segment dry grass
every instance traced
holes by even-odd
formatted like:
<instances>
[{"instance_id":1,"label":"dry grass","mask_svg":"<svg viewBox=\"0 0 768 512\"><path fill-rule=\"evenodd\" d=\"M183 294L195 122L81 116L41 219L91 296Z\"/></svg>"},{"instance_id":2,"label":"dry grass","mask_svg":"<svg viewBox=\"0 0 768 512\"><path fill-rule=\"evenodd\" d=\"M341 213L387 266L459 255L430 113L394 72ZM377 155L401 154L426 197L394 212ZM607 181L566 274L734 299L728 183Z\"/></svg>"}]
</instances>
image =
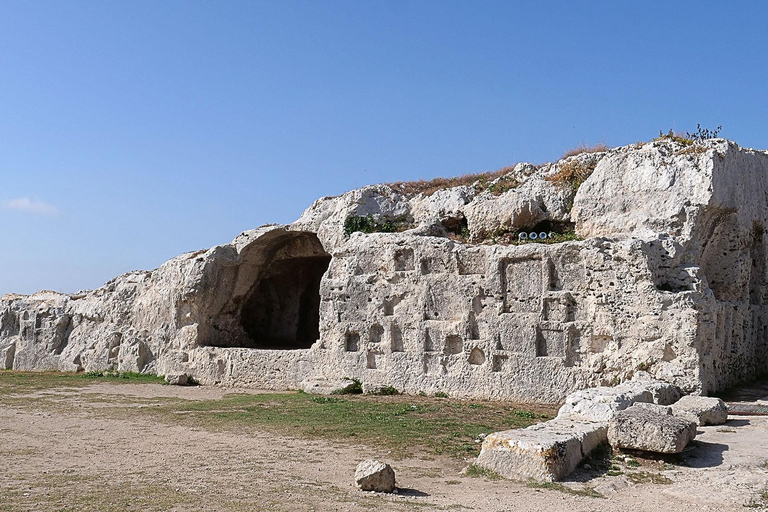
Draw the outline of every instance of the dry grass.
<instances>
[{"instance_id":1,"label":"dry grass","mask_svg":"<svg viewBox=\"0 0 768 512\"><path fill-rule=\"evenodd\" d=\"M606 145L601 143L596 145L591 146L584 144L571 149L565 152L561 158L562 159L587 153L595 153L608 151L610 148Z\"/></svg>"},{"instance_id":2,"label":"dry grass","mask_svg":"<svg viewBox=\"0 0 768 512\"><path fill-rule=\"evenodd\" d=\"M477 191L480 192L493 187L492 182L498 178L510 173L514 168L514 166L507 166L495 171L482 173L472 173L450 178L443 178L441 177L430 180L421 180L406 182L398 182L388 184L392 189L408 197L414 196L420 193L429 196L440 190L461 186L470 186L474 184ZM516 186L516 180L504 180L508 182L505 187L499 187L500 193Z\"/></svg>"},{"instance_id":3,"label":"dry grass","mask_svg":"<svg viewBox=\"0 0 768 512\"><path fill-rule=\"evenodd\" d=\"M588 161L571 160L558 164L558 171L554 174L546 177L546 180L551 182L555 185L562 188L570 188L575 192L579 187L593 172L597 164L597 159Z\"/></svg>"}]
</instances>

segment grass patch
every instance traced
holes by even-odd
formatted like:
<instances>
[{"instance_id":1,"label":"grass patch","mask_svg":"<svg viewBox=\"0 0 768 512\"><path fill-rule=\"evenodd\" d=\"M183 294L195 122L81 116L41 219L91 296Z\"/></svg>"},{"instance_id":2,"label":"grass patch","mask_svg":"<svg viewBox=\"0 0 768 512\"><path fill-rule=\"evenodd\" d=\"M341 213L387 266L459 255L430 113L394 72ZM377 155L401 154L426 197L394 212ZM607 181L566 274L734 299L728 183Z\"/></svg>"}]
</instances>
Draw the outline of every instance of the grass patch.
<instances>
[{"instance_id":1,"label":"grass patch","mask_svg":"<svg viewBox=\"0 0 768 512\"><path fill-rule=\"evenodd\" d=\"M333 397L320 397L299 392L256 395L232 394L218 400L204 400L193 402L181 402L137 410L130 410L131 414L146 414L165 421L216 430L241 430L250 428L301 437L354 441L389 450L397 457L412 455L417 450L428 453L446 455L461 459L479 454L480 445L474 441L483 433L528 426L550 416L543 414L510 412L508 404L490 403L479 409L463 402L425 398L394 396L350 395L344 399Z\"/></svg>"},{"instance_id":2,"label":"grass patch","mask_svg":"<svg viewBox=\"0 0 768 512\"><path fill-rule=\"evenodd\" d=\"M626 478L630 481L636 484L640 484L649 483L665 485L671 484L672 480L663 475L656 473L651 473L643 471L639 471L637 472L630 472L626 473Z\"/></svg>"},{"instance_id":3,"label":"grass patch","mask_svg":"<svg viewBox=\"0 0 768 512\"><path fill-rule=\"evenodd\" d=\"M561 189L566 189L570 188L575 194L580 186L592 174L598 163L598 158L587 160L572 159L557 164L558 170L553 174L546 177L545 179Z\"/></svg>"},{"instance_id":4,"label":"grass patch","mask_svg":"<svg viewBox=\"0 0 768 512\"><path fill-rule=\"evenodd\" d=\"M362 394L363 390L361 381L357 379L345 377L344 380L351 382L346 386L334 391L331 393L335 395L346 394Z\"/></svg>"},{"instance_id":5,"label":"grass patch","mask_svg":"<svg viewBox=\"0 0 768 512\"><path fill-rule=\"evenodd\" d=\"M152 374L145 374L134 372L106 371L93 371L80 374L76 374L81 376L85 379L102 379L111 381L120 380L124 381L127 380L140 383L165 383L163 376L160 376Z\"/></svg>"},{"instance_id":6,"label":"grass patch","mask_svg":"<svg viewBox=\"0 0 768 512\"><path fill-rule=\"evenodd\" d=\"M555 482L541 482L533 480L528 480L525 485L530 488L545 489L553 490L573 495L597 498L605 498L602 494L591 488L587 487L580 489L574 488Z\"/></svg>"},{"instance_id":7,"label":"grass patch","mask_svg":"<svg viewBox=\"0 0 768 512\"><path fill-rule=\"evenodd\" d=\"M388 183L389 187L407 197L411 197L420 194L430 196L437 191L462 186L473 186L478 193L488 190L496 195L500 194L518 186L519 182L511 176L507 176L513 171L514 166L509 166L490 172L465 174L460 176L447 178L440 177L430 180L420 180L405 182Z\"/></svg>"},{"instance_id":8,"label":"grass patch","mask_svg":"<svg viewBox=\"0 0 768 512\"><path fill-rule=\"evenodd\" d=\"M44 372L29 372L8 370L0 372L0 393L6 391L15 393L52 388L80 388L88 385L95 380L105 380L118 383L126 382L133 383L164 383L163 377L151 374L143 374L132 372L89 372L83 373L48 371Z\"/></svg>"},{"instance_id":9,"label":"grass patch","mask_svg":"<svg viewBox=\"0 0 768 512\"><path fill-rule=\"evenodd\" d=\"M591 146L584 144L571 149L567 151L562 155L561 159L563 159L582 154L586 154L604 152L608 151L609 147L603 143Z\"/></svg>"},{"instance_id":10,"label":"grass patch","mask_svg":"<svg viewBox=\"0 0 768 512\"><path fill-rule=\"evenodd\" d=\"M492 470L479 466L475 464L471 464L466 468L465 475L469 477L476 478L484 478L492 481L496 481L504 479L500 474Z\"/></svg>"},{"instance_id":11,"label":"grass patch","mask_svg":"<svg viewBox=\"0 0 768 512\"><path fill-rule=\"evenodd\" d=\"M370 215L366 216L353 216L349 217L345 220L343 229L344 235L348 237L354 232L371 233L381 232L388 233L403 232L413 226L403 221L379 220L375 219Z\"/></svg>"},{"instance_id":12,"label":"grass patch","mask_svg":"<svg viewBox=\"0 0 768 512\"><path fill-rule=\"evenodd\" d=\"M444 455L461 459L478 456L480 444L476 442L481 434L513 428L522 428L553 416L555 408L540 407L516 409L508 403L485 401L466 402L452 399L396 395L383 396L350 394L342 396L320 396L299 392L256 394L227 394L223 398L191 401L172 398L142 398L118 395L95 395L80 392L62 393L62 389L69 387L78 390L99 377L84 378L82 374L11 372L2 372L0 376L0 396L4 405L33 407L37 410L69 411L75 401L97 416L132 421L139 418L212 431L263 431L311 439L321 438L353 444L364 444L376 449L391 451L394 458L417 454L430 455ZM110 383L153 382L136 376L137 380L109 376ZM356 381L350 379L351 385L357 385ZM102 401L110 407L100 406Z\"/></svg>"}]
</instances>

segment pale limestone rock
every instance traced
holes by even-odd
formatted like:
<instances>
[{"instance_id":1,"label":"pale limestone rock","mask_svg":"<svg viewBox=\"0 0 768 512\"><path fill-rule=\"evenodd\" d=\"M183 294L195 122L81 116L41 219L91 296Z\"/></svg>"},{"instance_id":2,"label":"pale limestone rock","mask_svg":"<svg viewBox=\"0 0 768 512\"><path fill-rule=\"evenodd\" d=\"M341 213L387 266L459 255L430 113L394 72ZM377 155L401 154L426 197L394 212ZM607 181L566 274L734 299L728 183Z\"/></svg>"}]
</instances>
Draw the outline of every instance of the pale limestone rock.
<instances>
[{"instance_id":1,"label":"pale limestone rock","mask_svg":"<svg viewBox=\"0 0 768 512\"><path fill-rule=\"evenodd\" d=\"M652 402L653 396L649 390L633 383L611 387L600 387L581 390L573 393L567 397L564 404L558 411L558 417L571 417L591 421L607 422L619 411L623 410L638 402Z\"/></svg>"},{"instance_id":2,"label":"pale limestone rock","mask_svg":"<svg viewBox=\"0 0 768 512\"><path fill-rule=\"evenodd\" d=\"M696 434L696 424L689 420L667 414L662 414L648 407L633 407L616 413L608 424L607 438L612 447L640 450L661 453L680 453Z\"/></svg>"},{"instance_id":3,"label":"pale limestone rock","mask_svg":"<svg viewBox=\"0 0 768 512\"><path fill-rule=\"evenodd\" d=\"M164 378L165 382L170 385L185 386L188 384L188 375L181 373L183 374L166 374Z\"/></svg>"},{"instance_id":4,"label":"pale limestone rock","mask_svg":"<svg viewBox=\"0 0 768 512\"><path fill-rule=\"evenodd\" d=\"M395 475L394 471L390 465L374 459L369 459L359 463L355 471L355 482L357 487L362 490L367 491L384 492L391 493L395 488Z\"/></svg>"},{"instance_id":5,"label":"pale limestone rock","mask_svg":"<svg viewBox=\"0 0 768 512\"><path fill-rule=\"evenodd\" d=\"M635 409L633 408L642 409L651 412L655 414L664 415L672 415L672 408L669 406L660 405L652 403L644 402L636 402L628 409Z\"/></svg>"},{"instance_id":6,"label":"pale limestone rock","mask_svg":"<svg viewBox=\"0 0 768 512\"><path fill-rule=\"evenodd\" d=\"M15 355L15 344L16 346L15 338L8 338L0 344L0 369L12 369Z\"/></svg>"},{"instance_id":7,"label":"pale limestone rock","mask_svg":"<svg viewBox=\"0 0 768 512\"><path fill-rule=\"evenodd\" d=\"M689 395L683 397L677 402L672 405L672 411L674 415L692 421L701 426L710 425L720 425L726 422L728 414L728 410L726 404L719 398Z\"/></svg>"},{"instance_id":8,"label":"pale limestone rock","mask_svg":"<svg viewBox=\"0 0 768 512\"><path fill-rule=\"evenodd\" d=\"M509 173L520 185L497 196L492 190L477 194L472 186L443 190L431 196L406 197L387 185L374 185L316 201L293 225L272 225L245 232L230 243L176 257L151 272L138 271L119 276L98 289L69 296L45 291L30 296L6 295L0 299L0 362L19 370L112 370L189 375L202 382L289 390L351 376L371 388L390 385L406 393L446 391L450 396L558 403L578 389L627 382L640 375L666 383L643 399L667 405L678 392L707 394L761 374L768 368L768 302L768 261L765 228L768 224L768 155L719 139L687 147L667 141L634 145L539 166L520 164ZM559 229L575 224L577 234L588 239L549 245L538 243L510 246L459 243L445 236L466 220L473 241L498 228L533 229L539 221ZM402 224L406 232L343 235L344 221L352 215L366 215ZM559 187L549 179L574 163L597 167L574 196L571 186Z\"/></svg>"},{"instance_id":9,"label":"pale limestone rock","mask_svg":"<svg viewBox=\"0 0 768 512\"><path fill-rule=\"evenodd\" d=\"M493 433L484 438L481 452L475 462L478 466L492 470L507 478L526 479L530 478L541 481L555 481L563 479L572 472L585 456L606 439L606 423L567 418L559 418L525 428Z\"/></svg>"}]
</instances>

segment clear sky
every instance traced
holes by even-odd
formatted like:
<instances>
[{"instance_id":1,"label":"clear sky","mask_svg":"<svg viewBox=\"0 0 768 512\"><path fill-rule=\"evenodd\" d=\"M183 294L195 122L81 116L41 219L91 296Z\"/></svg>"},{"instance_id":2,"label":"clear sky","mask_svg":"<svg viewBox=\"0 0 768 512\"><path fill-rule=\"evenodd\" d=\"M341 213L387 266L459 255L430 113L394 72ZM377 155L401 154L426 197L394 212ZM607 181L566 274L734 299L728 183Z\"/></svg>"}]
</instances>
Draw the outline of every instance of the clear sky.
<instances>
[{"instance_id":1,"label":"clear sky","mask_svg":"<svg viewBox=\"0 0 768 512\"><path fill-rule=\"evenodd\" d=\"M0 1L0 292L71 291L97 287L124 271L154 268L177 254L228 242L242 231L270 222L291 223L317 197L337 194L366 184L480 172L522 161L548 162L582 143L621 145L652 138L662 130L695 131L697 122L710 129L723 124L722 135L749 147L768 148L768 2L490 1L231 1L108 0L76 1Z\"/></svg>"}]
</instances>

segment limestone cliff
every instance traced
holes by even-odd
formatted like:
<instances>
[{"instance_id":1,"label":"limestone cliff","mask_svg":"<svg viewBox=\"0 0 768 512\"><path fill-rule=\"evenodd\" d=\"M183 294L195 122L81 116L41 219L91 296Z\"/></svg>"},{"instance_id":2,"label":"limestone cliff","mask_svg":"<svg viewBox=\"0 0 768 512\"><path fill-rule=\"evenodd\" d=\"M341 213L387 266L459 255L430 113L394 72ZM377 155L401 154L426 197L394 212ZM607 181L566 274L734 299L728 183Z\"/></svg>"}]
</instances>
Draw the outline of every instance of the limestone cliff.
<instances>
[{"instance_id":1,"label":"limestone cliff","mask_svg":"<svg viewBox=\"0 0 768 512\"><path fill-rule=\"evenodd\" d=\"M30 296L6 295L0 301L0 367L28 370L126 370L159 373L186 373L203 382L283 389L334 387L344 377L358 378L368 387L390 385L409 393L443 391L455 396L500 398L555 403L578 388L624 381L643 371L692 392L713 392L768 370L768 310L766 306L766 227L768 220L768 155L719 138L687 145L664 139L570 158L539 167L521 163L493 182L462 185L428 194L406 193L399 186L375 185L317 201L293 224L265 226L239 235L232 243L174 258L154 271L125 273L97 289L72 296L43 291ZM556 243L515 243L517 231L554 233ZM350 219L359 219L392 232L350 233Z\"/></svg>"}]
</instances>

